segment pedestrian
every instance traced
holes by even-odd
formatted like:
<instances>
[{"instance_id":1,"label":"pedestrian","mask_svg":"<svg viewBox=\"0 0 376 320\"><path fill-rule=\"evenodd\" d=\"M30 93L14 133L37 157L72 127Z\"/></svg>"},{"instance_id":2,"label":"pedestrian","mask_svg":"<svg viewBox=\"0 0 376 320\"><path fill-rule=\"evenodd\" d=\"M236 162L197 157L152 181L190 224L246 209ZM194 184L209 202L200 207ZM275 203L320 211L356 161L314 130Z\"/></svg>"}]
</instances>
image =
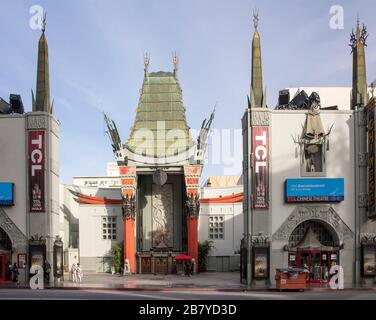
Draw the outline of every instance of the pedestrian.
<instances>
[{"instance_id":1,"label":"pedestrian","mask_svg":"<svg viewBox=\"0 0 376 320\"><path fill-rule=\"evenodd\" d=\"M76 270L78 282L81 283L82 281L83 275L82 268L81 268L79 263L78 262Z\"/></svg>"},{"instance_id":2,"label":"pedestrian","mask_svg":"<svg viewBox=\"0 0 376 320\"><path fill-rule=\"evenodd\" d=\"M17 263L14 263L13 267L12 268L12 281L16 283L17 283L18 287L19 285L19 279L18 281L19 272Z\"/></svg>"},{"instance_id":3,"label":"pedestrian","mask_svg":"<svg viewBox=\"0 0 376 320\"><path fill-rule=\"evenodd\" d=\"M194 273L195 261L193 257L191 260L190 271L190 275L193 275Z\"/></svg>"},{"instance_id":4,"label":"pedestrian","mask_svg":"<svg viewBox=\"0 0 376 320\"><path fill-rule=\"evenodd\" d=\"M185 274L186 276L190 276L190 266L188 261L185 261L184 265L185 269Z\"/></svg>"},{"instance_id":5,"label":"pedestrian","mask_svg":"<svg viewBox=\"0 0 376 320\"><path fill-rule=\"evenodd\" d=\"M72 280L74 283L77 282L77 268L75 263L73 263L71 267L71 268L70 272L72 276Z\"/></svg>"},{"instance_id":6,"label":"pedestrian","mask_svg":"<svg viewBox=\"0 0 376 320\"><path fill-rule=\"evenodd\" d=\"M44 275L44 279L46 284L49 284L50 280L51 266L49 262L47 261L49 260L45 260L43 267Z\"/></svg>"}]
</instances>

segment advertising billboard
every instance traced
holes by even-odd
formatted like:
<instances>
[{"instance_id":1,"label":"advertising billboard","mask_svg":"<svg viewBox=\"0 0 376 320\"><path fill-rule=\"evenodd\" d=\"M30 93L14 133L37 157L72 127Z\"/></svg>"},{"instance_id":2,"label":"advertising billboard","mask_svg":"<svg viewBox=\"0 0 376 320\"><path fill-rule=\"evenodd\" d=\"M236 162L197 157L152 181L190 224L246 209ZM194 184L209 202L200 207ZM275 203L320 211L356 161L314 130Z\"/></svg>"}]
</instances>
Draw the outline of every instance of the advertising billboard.
<instances>
[{"instance_id":1,"label":"advertising billboard","mask_svg":"<svg viewBox=\"0 0 376 320\"><path fill-rule=\"evenodd\" d=\"M316 178L318 179L311 178L307 179L303 178L301 179L286 179L285 186L285 194L286 202L290 203L303 202L339 202L344 200L344 178Z\"/></svg>"},{"instance_id":2,"label":"advertising billboard","mask_svg":"<svg viewBox=\"0 0 376 320\"><path fill-rule=\"evenodd\" d=\"M13 206L14 204L14 184L12 183L4 182L0 182L0 206Z\"/></svg>"},{"instance_id":3,"label":"advertising billboard","mask_svg":"<svg viewBox=\"0 0 376 320\"><path fill-rule=\"evenodd\" d=\"M29 186L30 212L44 212L45 210L45 144L45 131L33 131L28 132L28 147L29 169Z\"/></svg>"},{"instance_id":4,"label":"advertising billboard","mask_svg":"<svg viewBox=\"0 0 376 320\"><path fill-rule=\"evenodd\" d=\"M253 208L269 208L269 127L252 127L252 133L253 171L252 179L253 181L253 190L252 194L253 198Z\"/></svg>"}]
</instances>

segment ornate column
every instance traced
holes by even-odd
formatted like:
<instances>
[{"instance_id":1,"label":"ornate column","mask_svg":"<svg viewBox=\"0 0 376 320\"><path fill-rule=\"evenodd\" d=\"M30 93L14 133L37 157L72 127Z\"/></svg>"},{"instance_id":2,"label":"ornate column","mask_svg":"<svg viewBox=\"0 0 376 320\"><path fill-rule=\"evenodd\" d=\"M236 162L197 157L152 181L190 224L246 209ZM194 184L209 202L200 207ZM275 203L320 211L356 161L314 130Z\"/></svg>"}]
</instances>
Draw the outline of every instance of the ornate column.
<instances>
[{"instance_id":1,"label":"ornate column","mask_svg":"<svg viewBox=\"0 0 376 320\"><path fill-rule=\"evenodd\" d=\"M186 199L187 219L187 240L188 254L195 259L196 267L196 273L198 270L198 220L200 208L199 195L199 180L201 173L202 165L194 165L192 166L185 166L184 169L186 187L187 201Z\"/></svg>"},{"instance_id":2,"label":"ornate column","mask_svg":"<svg viewBox=\"0 0 376 320\"><path fill-rule=\"evenodd\" d=\"M124 166L119 166L119 170L121 179L121 189L123 201L122 209L123 215L123 225L124 253L124 261L128 260L131 273L136 273L135 246L135 224L136 202L136 187L137 183L136 178L136 167Z\"/></svg>"}]
</instances>

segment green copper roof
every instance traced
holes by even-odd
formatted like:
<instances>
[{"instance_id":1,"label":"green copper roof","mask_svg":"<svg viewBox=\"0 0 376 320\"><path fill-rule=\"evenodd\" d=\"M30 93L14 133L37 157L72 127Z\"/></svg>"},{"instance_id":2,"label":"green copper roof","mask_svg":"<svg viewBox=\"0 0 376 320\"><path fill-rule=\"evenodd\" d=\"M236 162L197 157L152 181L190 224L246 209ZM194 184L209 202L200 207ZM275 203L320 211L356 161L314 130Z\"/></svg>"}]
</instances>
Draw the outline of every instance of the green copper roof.
<instances>
[{"instance_id":1,"label":"green copper roof","mask_svg":"<svg viewBox=\"0 0 376 320\"><path fill-rule=\"evenodd\" d=\"M143 84L136 114L136 118L129 137L125 145L128 149L134 153L152 157L157 157L172 156L188 150L192 146L193 142L189 133L189 128L186 121L185 109L183 105L181 88L175 74L171 72L161 72L145 73Z\"/></svg>"},{"instance_id":2,"label":"green copper roof","mask_svg":"<svg viewBox=\"0 0 376 320\"><path fill-rule=\"evenodd\" d=\"M33 111L38 111L51 112L50 99L50 88L49 69L48 46L44 31L43 32L39 40L38 55L38 61L36 93L35 101L33 101Z\"/></svg>"}]
</instances>

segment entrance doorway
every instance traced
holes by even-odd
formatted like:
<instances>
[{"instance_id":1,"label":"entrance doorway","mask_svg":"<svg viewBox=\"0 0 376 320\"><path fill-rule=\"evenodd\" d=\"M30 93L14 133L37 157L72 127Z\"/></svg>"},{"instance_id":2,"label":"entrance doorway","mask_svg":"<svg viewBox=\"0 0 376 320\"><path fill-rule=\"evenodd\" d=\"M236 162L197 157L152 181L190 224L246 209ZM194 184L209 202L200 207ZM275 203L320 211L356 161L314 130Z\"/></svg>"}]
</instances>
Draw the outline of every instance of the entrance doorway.
<instances>
[{"instance_id":1,"label":"entrance doorway","mask_svg":"<svg viewBox=\"0 0 376 320\"><path fill-rule=\"evenodd\" d=\"M309 251L291 252L289 254L289 266L294 267L307 269L309 272L308 283L329 283L331 277L330 274L330 268L338 264L338 251L307 250Z\"/></svg>"},{"instance_id":2,"label":"entrance doorway","mask_svg":"<svg viewBox=\"0 0 376 320\"><path fill-rule=\"evenodd\" d=\"M332 266L339 264L339 242L335 235L332 234L324 224L319 221L307 221L297 226L297 227L290 236L289 243L289 248L288 263L289 267L303 268L309 271L308 283L324 284L328 284L331 278L330 271Z\"/></svg>"},{"instance_id":3,"label":"entrance doorway","mask_svg":"<svg viewBox=\"0 0 376 320\"><path fill-rule=\"evenodd\" d=\"M0 281L5 281L5 256L4 254L0 254Z\"/></svg>"}]
</instances>

